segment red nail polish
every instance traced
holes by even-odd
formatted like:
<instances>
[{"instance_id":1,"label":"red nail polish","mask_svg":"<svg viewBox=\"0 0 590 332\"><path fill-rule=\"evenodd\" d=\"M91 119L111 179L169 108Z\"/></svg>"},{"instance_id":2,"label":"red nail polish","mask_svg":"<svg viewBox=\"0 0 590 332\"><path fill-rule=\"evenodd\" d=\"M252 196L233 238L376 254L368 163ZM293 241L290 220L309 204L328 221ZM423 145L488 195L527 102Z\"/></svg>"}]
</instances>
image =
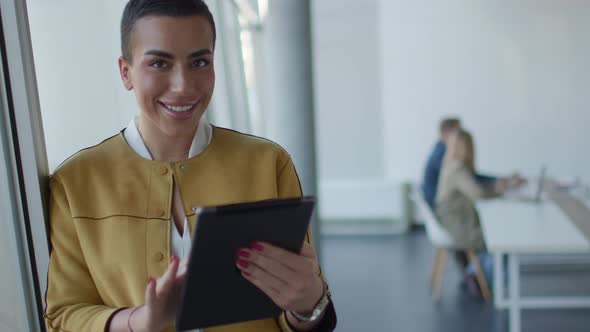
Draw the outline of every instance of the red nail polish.
<instances>
[{"instance_id":1,"label":"red nail polish","mask_svg":"<svg viewBox=\"0 0 590 332\"><path fill-rule=\"evenodd\" d=\"M247 258L251 256L252 255L248 252L242 249L241 249L239 250L238 251L238 256L241 257Z\"/></svg>"},{"instance_id":2,"label":"red nail polish","mask_svg":"<svg viewBox=\"0 0 590 332\"><path fill-rule=\"evenodd\" d=\"M248 268L250 264L250 263L247 262L243 260L239 259L237 263L238 263L238 265L244 268Z\"/></svg>"},{"instance_id":3,"label":"red nail polish","mask_svg":"<svg viewBox=\"0 0 590 332\"><path fill-rule=\"evenodd\" d=\"M251 274L247 272L243 271L241 272L246 276L251 276Z\"/></svg>"},{"instance_id":4,"label":"red nail polish","mask_svg":"<svg viewBox=\"0 0 590 332\"><path fill-rule=\"evenodd\" d=\"M253 243L249 246L253 249L258 251L262 251L264 250L264 246L259 243Z\"/></svg>"}]
</instances>

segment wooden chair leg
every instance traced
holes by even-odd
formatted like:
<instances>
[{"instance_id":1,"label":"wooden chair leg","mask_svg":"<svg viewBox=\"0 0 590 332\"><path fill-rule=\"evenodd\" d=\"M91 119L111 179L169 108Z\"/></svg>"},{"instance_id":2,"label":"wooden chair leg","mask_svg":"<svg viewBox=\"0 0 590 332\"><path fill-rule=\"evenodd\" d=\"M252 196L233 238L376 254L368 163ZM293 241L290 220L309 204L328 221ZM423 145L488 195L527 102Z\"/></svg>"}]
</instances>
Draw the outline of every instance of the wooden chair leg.
<instances>
[{"instance_id":1,"label":"wooden chair leg","mask_svg":"<svg viewBox=\"0 0 590 332\"><path fill-rule=\"evenodd\" d=\"M438 273L440 263L440 259L441 255L443 249L437 248L436 250L435 257L432 268L431 276L430 277L430 281L429 285L431 290L434 288L435 282L436 277Z\"/></svg>"},{"instance_id":2,"label":"wooden chair leg","mask_svg":"<svg viewBox=\"0 0 590 332\"><path fill-rule=\"evenodd\" d=\"M440 299L440 293L446 262L448 251L447 249L441 249L437 271L435 278L435 283L433 291L433 299L435 303L438 303Z\"/></svg>"},{"instance_id":3,"label":"wooden chair leg","mask_svg":"<svg viewBox=\"0 0 590 332\"><path fill-rule=\"evenodd\" d=\"M469 260L474 266L476 274L476 278L480 288L482 292L483 299L487 302L489 302L491 298L491 294L489 289L488 284L480 264L479 260L475 254L472 250L468 250L467 253Z\"/></svg>"}]
</instances>

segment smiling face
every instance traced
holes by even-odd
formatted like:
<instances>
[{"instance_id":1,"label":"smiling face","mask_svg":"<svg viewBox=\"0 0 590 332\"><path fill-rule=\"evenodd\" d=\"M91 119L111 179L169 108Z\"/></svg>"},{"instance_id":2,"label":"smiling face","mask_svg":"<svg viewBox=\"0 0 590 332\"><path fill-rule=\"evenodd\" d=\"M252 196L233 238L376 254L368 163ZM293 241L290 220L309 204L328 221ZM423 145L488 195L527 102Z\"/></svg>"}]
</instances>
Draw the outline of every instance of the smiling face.
<instances>
[{"instance_id":1,"label":"smiling face","mask_svg":"<svg viewBox=\"0 0 590 332\"><path fill-rule=\"evenodd\" d=\"M202 16L177 17L157 16L148 16L138 20L133 28L130 39L131 59L119 58L120 73L126 88L134 90L140 110L140 130L142 135L153 137L192 137L200 119L209 104L214 88L215 76L213 60L214 45L212 25Z\"/></svg>"}]
</instances>

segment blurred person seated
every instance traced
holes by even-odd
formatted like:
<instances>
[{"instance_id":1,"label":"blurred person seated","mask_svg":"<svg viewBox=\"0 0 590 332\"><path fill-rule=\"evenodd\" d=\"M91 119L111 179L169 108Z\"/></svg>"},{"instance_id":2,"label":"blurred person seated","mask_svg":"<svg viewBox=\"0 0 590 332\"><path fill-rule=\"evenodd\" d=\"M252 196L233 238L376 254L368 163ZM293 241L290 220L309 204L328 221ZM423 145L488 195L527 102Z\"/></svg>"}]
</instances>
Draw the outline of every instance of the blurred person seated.
<instances>
[{"instance_id":1,"label":"blurred person seated","mask_svg":"<svg viewBox=\"0 0 590 332\"><path fill-rule=\"evenodd\" d=\"M442 120L439 125L440 137L428 159L424 174L422 185L422 190L425 200L433 211L437 208L435 205L441 167L442 165L449 139L456 132L461 129L461 124L460 119L450 117ZM468 261L466 254L461 251L455 252L455 259L459 266L460 270L464 270L467 267ZM480 174L476 174L476 179L483 184L492 182L497 179L491 176Z\"/></svg>"},{"instance_id":2,"label":"blurred person seated","mask_svg":"<svg viewBox=\"0 0 590 332\"><path fill-rule=\"evenodd\" d=\"M440 139L436 144L428 159L423 178L422 187L423 194L426 201L433 211L435 209L435 205L440 173L448 142L453 133L461 129L461 124L459 118L446 118L441 121L439 126L440 132ZM476 180L485 183L490 183L495 181L496 177L480 174L475 174Z\"/></svg>"},{"instance_id":3,"label":"blurred person seated","mask_svg":"<svg viewBox=\"0 0 590 332\"><path fill-rule=\"evenodd\" d=\"M492 281L492 260L490 255L486 253L486 247L476 206L476 200L496 197L501 195L510 189L523 185L523 180L517 175L510 177L483 182L478 179L474 163L475 157L474 145L472 137L468 132L459 128L448 137L448 151L445 155L440 175L438 190L436 197L436 207L435 212L441 225L446 229L459 247L479 252L479 256L483 271L488 281ZM466 271L469 284L471 289L476 285L472 267L468 267Z\"/></svg>"}]
</instances>

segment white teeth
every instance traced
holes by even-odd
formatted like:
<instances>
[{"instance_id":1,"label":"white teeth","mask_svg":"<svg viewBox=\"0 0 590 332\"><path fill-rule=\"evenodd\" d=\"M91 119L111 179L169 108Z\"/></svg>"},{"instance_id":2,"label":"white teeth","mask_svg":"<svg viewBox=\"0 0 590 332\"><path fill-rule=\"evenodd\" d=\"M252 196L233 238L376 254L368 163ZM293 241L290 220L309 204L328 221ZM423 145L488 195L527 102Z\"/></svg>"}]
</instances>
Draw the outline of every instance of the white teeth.
<instances>
[{"instance_id":1,"label":"white teeth","mask_svg":"<svg viewBox=\"0 0 590 332\"><path fill-rule=\"evenodd\" d=\"M184 112L189 110L193 108L194 106L195 105L185 106L173 106L164 104L165 107L170 110L176 112Z\"/></svg>"}]
</instances>

